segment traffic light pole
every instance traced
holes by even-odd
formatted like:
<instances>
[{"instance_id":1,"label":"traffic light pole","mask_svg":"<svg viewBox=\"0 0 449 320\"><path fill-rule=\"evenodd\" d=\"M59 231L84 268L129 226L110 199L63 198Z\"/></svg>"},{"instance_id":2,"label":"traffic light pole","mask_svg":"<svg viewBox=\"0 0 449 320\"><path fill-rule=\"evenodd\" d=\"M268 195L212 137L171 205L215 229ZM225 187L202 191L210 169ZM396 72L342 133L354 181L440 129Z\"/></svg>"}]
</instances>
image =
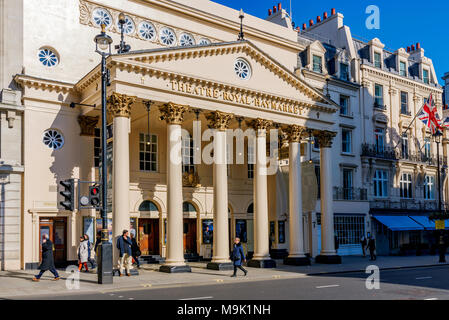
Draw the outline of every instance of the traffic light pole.
<instances>
[{"instance_id":1,"label":"traffic light pole","mask_svg":"<svg viewBox=\"0 0 449 320\"><path fill-rule=\"evenodd\" d=\"M107 138L107 124L106 113L107 95L106 90L108 79L108 74L106 66L106 56L103 52L102 57L101 67L102 83L101 87L102 101L102 105L101 116L102 120L101 141L102 148L101 155L101 187L102 197L101 210L100 210L102 221L101 240L101 244L99 247L99 255L98 272L97 270L99 284L111 284L113 281L113 258L112 245L109 241L109 235L107 219L107 165L106 160Z\"/></svg>"}]
</instances>

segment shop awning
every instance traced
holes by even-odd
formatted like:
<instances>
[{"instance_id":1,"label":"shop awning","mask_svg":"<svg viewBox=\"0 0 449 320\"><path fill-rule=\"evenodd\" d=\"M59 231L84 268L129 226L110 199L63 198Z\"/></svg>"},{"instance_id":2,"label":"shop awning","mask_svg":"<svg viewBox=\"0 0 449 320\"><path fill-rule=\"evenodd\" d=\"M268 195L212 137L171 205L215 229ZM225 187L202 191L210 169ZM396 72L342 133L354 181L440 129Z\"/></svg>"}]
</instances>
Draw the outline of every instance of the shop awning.
<instances>
[{"instance_id":1,"label":"shop awning","mask_svg":"<svg viewBox=\"0 0 449 320\"><path fill-rule=\"evenodd\" d=\"M407 216L399 216L375 215L377 216L373 216L373 217L392 231L405 231L420 230L424 230L424 227L416 222L414 220Z\"/></svg>"},{"instance_id":2,"label":"shop awning","mask_svg":"<svg viewBox=\"0 0 449 320\"><path fill-rule=\"evenodd\" d=\"M429 220L427 216L408 216L412 219L421 225L427 230L435 230L435 221ZM449 228L449 224L447 220L445 222L445 228Z\"/></svg>"}]
</instances>

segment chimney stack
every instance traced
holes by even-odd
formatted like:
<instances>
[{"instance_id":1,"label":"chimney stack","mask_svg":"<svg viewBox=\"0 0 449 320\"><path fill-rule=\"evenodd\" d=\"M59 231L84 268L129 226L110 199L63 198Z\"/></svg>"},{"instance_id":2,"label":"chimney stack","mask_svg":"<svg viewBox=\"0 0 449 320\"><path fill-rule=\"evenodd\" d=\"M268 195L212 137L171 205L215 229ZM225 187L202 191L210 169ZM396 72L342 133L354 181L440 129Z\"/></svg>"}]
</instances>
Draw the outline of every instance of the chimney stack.
<instances>
[{"instance_id":1,"label":"chimney stack","mask_svg":"<svg viewBox=\"0 0 449 320\"><path fill-rule=\"evenodd\" d=\"M309 20L309 25L310 27L314 25L314 23L312 19Z\"/></svg>"},{"instance_id":2,"label":"chimney stack","mask_svg":"<svg viewBox=\"0 0 449 320\"><path fill-rule=\"evenodd\" d=\"M321 16L317 16L317 23L321 22Z\"/></svg>"},{"instance_id":3,"label":"chimney stack","mask_svg":"<svg viewBox=\"0 0 449 320\"><path fill-rule=\"evenodd\" d=\"M268 9L268 16L271 16L272 14L272 9Z\"/></svg>"},{"instance_id":4,"label":"chimney stack","mask_svg":"<svg viewBox=\"0 0 449 320\"><path fill-rule=\"evenodd\" d=\"M275 6L273 6L273 13L276 13L277 11L277 7Z\"/></svg>"},{"instance_id":5,"label":"chimney stack","mask_svg":"<svg viewBox=\"0 0 449 320\"><path fill-rule=\"evenodd\" d=\"M415 51L415 46L413 45L411 45L411 50L412 52Z\"/></svg>"},{"instance_id":6,"label":"chimney stack","mask_svg":"<svg viewBox=\"0 0 449 320\"><path fill-rule=\"evenodd\" d=\"M420 50L421 48L419 41L416 45L416 50Z\"/></svg>"},{"instance_id":7,"label":"chimney stack","mask_svg":"<svg viewBox=\"0 0 449 320\"><path fill-rule=\"evenodd\" d=\"M407 47L407 52L410 52L410 46Z\"/></svg>"},{"instance_id":8,"label":"chimney stack","mask_svg":"<svg viewBox=\"0 0 449 320\"><path fill-rule=\"evenodd\" d=\"M282 10L282 6L281 3L278 3L278 11L281 11Z\"/></svg>"},{"instance_id":9,"label":"chimney stack","mask_svg":"<svg viewBox=\"0 0 449 320\"><path fill-rule=\"evenodd\" d=\"M331 14L332 16L336 14L336 9L334 8L331 9Z\"/></svg>"},{"instance_id":10,"label":"chimney stack","mask_svg":"<svg viewBox=\"0 0 449 320\"><path fill-rule=\"evenodd\" d=\"M323 20L327 19L328 17L328 16L327 12L324 12L323 16Z\"/></svg>"},{"instance_id":11,"label":"chimney stack","mask_svg":"<svg viewBox=\"0 0 449 320\"><path fill-rule=\"evenodd\" d=\"M303 22L302 29L305 30L306 30L307 27L305 22L304 24Z\"/></svg>"},{"instance_id":12,"label":"chimney stack","mask_svg":"<svg viewBox=\"0 0 449 320\"><path fill-rule=\"evenodd\" d=\"M298 27L300 26L296 27L296 31L299 32L300 32L300 27Z\"/></svg>"}]
</instances>

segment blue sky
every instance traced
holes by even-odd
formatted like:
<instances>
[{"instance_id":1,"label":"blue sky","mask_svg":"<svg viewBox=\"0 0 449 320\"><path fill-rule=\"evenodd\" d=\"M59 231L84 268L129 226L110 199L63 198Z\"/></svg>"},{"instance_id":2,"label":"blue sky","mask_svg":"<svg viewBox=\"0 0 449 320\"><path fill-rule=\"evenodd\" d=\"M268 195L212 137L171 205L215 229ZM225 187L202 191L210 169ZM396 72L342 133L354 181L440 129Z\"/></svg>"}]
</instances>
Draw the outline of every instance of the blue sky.
<instances>
[{"instance_id":1,"label":"blue sky","mask_svg":"<svg viewBox=\"0 0 449 320\"><path fill-rule=\"evenodd\" d=\"M431 0L423 1L411 0L407 1L403 0L348 0L344 1L330 0L309 1L291 0L293 16L293 20L298 27L312 19L316 22L317 15L322 16L324 11L330 12L332 7L344 15L344 23L351 28L352 34L367 39L377 37L386 45L386 49L396 50L401 47L406 47L420 42L426 56L432 59L439 82L443 84L441 78L445 72L449 72L449 27L447 16L449 9L449 0ZM284 9L289 10L290 1L266 0L212 0L216 2L237 9L243 8L245 12L263 19L267 17L268 9L281 2ZM365 12L368 5L377 5L380 10L380 30L368 30L364 24L368 16Z\"/></svg>"}]
</instances>

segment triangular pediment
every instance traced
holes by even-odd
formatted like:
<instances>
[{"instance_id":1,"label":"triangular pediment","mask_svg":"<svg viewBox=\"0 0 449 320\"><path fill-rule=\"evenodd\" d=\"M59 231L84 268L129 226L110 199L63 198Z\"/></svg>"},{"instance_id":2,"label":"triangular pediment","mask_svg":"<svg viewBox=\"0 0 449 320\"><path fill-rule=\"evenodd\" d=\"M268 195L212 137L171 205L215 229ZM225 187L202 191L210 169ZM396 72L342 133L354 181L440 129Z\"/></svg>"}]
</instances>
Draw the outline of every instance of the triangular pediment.
<instances>
[{"instance_id":1,"label":"triangular pediment","mask_svg":"<svg viewBox=\"0 0 449 320\"><path fill-rule=\"evenodd\" d=\"M165 48L141 51L113 57L111 63L122 69L159 73L169 78L178 77L192 81L208 82L215 86L229 87L248 92L261 92L265 94L300 101L306 105L319 107L323 111L332 113L338 110L338 106L319 91L309 85L303 80L299 78L278 62L248 41L221 43L204 46ZM238 74L238 61L243 62L244 76Z\"/></svg>"}]
</instances>

